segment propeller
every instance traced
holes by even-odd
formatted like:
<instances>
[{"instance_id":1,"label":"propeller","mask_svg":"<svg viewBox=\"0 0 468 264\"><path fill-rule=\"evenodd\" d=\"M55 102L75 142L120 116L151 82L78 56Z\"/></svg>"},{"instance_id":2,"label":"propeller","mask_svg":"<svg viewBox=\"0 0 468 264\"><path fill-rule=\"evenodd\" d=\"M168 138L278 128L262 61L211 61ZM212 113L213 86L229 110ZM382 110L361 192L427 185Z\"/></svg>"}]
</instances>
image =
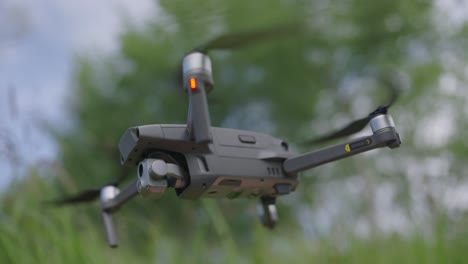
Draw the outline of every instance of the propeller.
<instances>
[{"instance_id":1,"label":"propeller","mask_svg":"<svg viewBox=\"0 0 468 264\"><path fill-rule=\"evenodd\" d=\"M255 30L224 34L217 37L189 51L187 54L194 52L200 52L205 54L209 51L218 50L232 50L255 44L262 41L270 40L275 38L279 39L283 39L283 37L291 36L303 31L303 27L300 22L291 22ZM182 66L180 65L173 77L178 87L181 84L183 79Z\"/></svg>"},{"instance_id":2,"label":"propeller","mask_svg":"<svg viewBox=\"0 0 468 264\"><path fill-rule=\"evenodd\" d=\"M264 41L268 39L279 38L292 35L301 31L301 27L299 23L290 23L288 24L278 25L266 28L249 31L226 34L219 36L196 48L190 52L199 52L206 53L211 50L218 50L235 49L250 45L260 41Z\"/></svg>"},{"instance_id":3,"label":"propeller","mask_svg":"<svg viewBox=\"0 0 468 264\"><path fill-rule=\"evenodd\" d=\"M82 203L85 203L92 202L99 198L102 189L107 186L113 186L118 187L123 181L127 177L123 176L119 178L97 188L92 188L82 191L76 195L70 196L47 202L48 203L57 206L74 205Z\"/></svg>"},{"instance_id":4,"label":"propeller","mask_svg":"<svg viewBox=\"0 0 468 264\"><path fill-rule=\"evenodd\" d=\"M371 119L378 115L387 114L389 108L395 103L399 96L399 91L393 81L394 77L386 75L380 77L382 81L389 89L390 91L390 98L389 103L385 105L381 105L378 107L366 117L355 120L350 123L342 128L326 135L324 135L315 139L308 140L303 143L305 145L313 145L344 137L354 134L364 129Z\"/></svg>"}]
</instances>

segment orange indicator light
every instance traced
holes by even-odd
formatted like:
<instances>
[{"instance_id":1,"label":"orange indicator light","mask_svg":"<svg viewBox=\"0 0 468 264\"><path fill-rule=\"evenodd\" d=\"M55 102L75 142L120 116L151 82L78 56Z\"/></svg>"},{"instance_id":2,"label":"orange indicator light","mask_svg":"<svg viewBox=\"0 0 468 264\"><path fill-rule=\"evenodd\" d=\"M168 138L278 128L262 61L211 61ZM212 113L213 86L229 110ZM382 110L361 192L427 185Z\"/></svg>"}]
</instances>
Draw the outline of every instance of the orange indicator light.
<instances>
[{"instance_id":1,"label":"orange indicator light","mask_svg":"<svg viewBox=\"0 0 468 264\"><path fill-rule=\"evenodd\" d=\"M190 78L189 82L190 86L190 87L192 90L196 90L197 88L197 82L196 78Z\"/></svg>"}]
</instances>

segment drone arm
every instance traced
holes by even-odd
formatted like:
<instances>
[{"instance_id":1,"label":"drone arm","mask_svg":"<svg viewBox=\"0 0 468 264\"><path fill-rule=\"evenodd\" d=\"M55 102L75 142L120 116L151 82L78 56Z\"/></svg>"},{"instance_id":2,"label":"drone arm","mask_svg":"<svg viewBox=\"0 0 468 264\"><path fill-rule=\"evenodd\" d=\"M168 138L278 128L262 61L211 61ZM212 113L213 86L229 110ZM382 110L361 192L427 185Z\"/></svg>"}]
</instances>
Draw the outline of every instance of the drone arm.
<instances>
[{"instance_id":1,"label":"drone arm","mask_svg":"<svg viewBox=\"0 0 468 264\"><path fill-rule=\"evenodd\" d=\"M136 181L134 181L128 185L121 191L113 186L108 186L104 187L101 191L101 213L106 233L108 244L113 248L117 247L118 243L112 216L112 212L113 213L120 208L120 206L132 198L138 193L136 185Z\"/></svg>"},{"instance_id":2,"label":"drone arm","mask_svg":"<svg viewBox=\"0 0 468 264\"><path fill-rule=\"evenodd\" d=\"M104 211L113 212L115 211L121 206L132 198L136 196L138 194L137 183L138 180L134 180L124 188L114 197L106 201L102 201L102 210Z\"/></svg>"},{"instance_id":3,"label":"drone arm","mask_svg":"<svg viewBox=\"0 0 468 264\"><path fill-rule=\"evenodd\" d=\"M101 212L106 232L108 243L111 247L117 247L117 241L116 234L112 218L112 214L120 208L125 203L138 194L145 196L150 196L157 198L161 197L166 190L170 187L175 188L183 188L185 184L185 175L183 170L177 164L171 163L167 163L163 160L147 158L140 162L138 166L138 179L133 181L120 191L117 187L110 185L102 188L100 195L101 195Z\"/></svg>"},{"instance_id":4,"label":"drone arm","mask_svg":"<svg viewBox=\"0 0 468 264\"><path fill-rule=\"evenodd\" d=\"M334 161L358 154L367 151L374 149L388 146L390 148L397 148L401 143L398 133L395 130L390 116L386 115L382 115L371 121L371 126L374 132L374 135L367 136L352 140L346 143L339 144L329 147L299 155L288 159L283 164L284 170L289 174L293 174L325 164Z\"/></svg>"},{"instance_id":5,"label":"drone arm","mask_svg":"<svg viewBox=\"0 0 468 264\"><path fill-rule=\"evenodd\" d=\"M193 77L189 79L189 85L193 85L195 86L188 87L189 101L188 126L187 127L189 131L190 136L196 143L200 143L211 142L211 137L210 128L211 126L206 95L206 87L205 82L200 79Z\"/></svg>"},{"instance_id":6,"label":"drone arm","mask_svg":"<svg viewBox=\"0 0 468 264\"><path fill-rule=\"evenodd\" d=\"M183 72L184 88L187 92L189 96L189 109L187 127L191 139L197 143L208 143L212 141L210 130L211 125L206 95L213 87L213 82L211 65L211 61L207 55L199 52L191 52L184 57L183 64Z\"/></svg>"}]
</instances>

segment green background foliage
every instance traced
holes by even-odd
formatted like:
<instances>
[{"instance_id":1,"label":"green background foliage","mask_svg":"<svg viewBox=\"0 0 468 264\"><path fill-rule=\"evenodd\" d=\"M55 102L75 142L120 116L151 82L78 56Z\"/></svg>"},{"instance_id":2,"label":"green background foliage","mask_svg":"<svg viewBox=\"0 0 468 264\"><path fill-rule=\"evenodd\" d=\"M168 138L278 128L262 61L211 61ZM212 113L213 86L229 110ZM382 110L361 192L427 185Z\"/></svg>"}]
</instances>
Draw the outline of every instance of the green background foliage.
<instances>
[{"instance_id":1,"label":"green background foliage","mask_svg":"<svg viewBox=\"0 0 468 264\"><path fill-rule=\"evenodd\" d=\"M437 199L428 194L423 194L424 205L428 206L428 226L420 226L411 216L414 209L411 181L408 177L409 163L422 163L442 155L450 164L451 178L463 177L463 158L467 156L464 133L457 134L447 144L436 147L420 142L418 121L425 120L430 109L443 107L434 98L444 98L459 109L463 108L464 98L440 94L437 86L442 73L449 71L439 56L448 50L457 52L466 62L466 29L449 37L435 27L433 2L429 1L387 1L353 0L340 2L259 0L255 1L206 1L195 3L184 1L160 1L158 15L143 27L135 28L130 25L120 39L120 51L107 57L82 54L76 61L73 95L69 100L73 127L66 131L53 131L60 145L60 160L52 163L51 170L32 169L26 181L16 182L1 200L0 263L125 263L130 262L195 263L285 263L335 262L350 263L462 263L467 242L461 232L465 219L463 212L454 218L450 216ZM135 170L120 167L117 142L127 127L145 124L186 123L187 99L176 77L180 62L187 51L223 33L246 31L294 22L300 26L300 31L237 50L211 52L216 87L209 95L212 125L253 130L272 134L293 143L317 136L367 114L388 99L388 91L378 78L383 73L399 71L402 98L391 111L405 144L395 151L383 150L341 161L304 173L298 191L279 201L281 224L274 232L265 231L256 220L255 200L223 200L181 201L171 192L159 200L135 199L121 209L117 217L121 249L107 249L96 205L53 209L43 205L40 201L68 194L124 176L135 177ZM310 233L310 226L315 225L303 213L316 213L326 201L323 192L332 184L347 181L347 176L357 180L359 192L353 198L341 200L347 211L328 218L330 227ZM375 202L378 188L386 184L396 187L395 203L414 221L409 232L382 232L377 224ZM369 233L363 237L358 231L358 219L364 219ZM466 127L466 118L457 115L457 122ZM297 151L306 150L299 144L292 144Z\"/></svg>"}]
</instances>

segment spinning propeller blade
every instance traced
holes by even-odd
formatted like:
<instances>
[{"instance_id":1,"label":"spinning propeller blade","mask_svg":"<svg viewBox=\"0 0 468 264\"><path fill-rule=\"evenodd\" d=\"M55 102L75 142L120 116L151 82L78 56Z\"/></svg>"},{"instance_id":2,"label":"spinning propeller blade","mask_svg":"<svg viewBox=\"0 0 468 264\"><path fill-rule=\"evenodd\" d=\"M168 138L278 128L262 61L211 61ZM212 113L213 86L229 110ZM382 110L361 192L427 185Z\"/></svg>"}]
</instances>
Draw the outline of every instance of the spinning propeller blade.
<instances>
[{"instance_id":1,"label":"spinning propeller blade","mask_svg":"<svg viewBox=\"0 0 468 264\"><path fill-rule=\"evenodd\" d=\"M91 189L85 190L76 195L68 197L64 197L64 198L53 201L51 203L55 205L68 205L82 203L91 202L97 199L100 195L101 188L93 188L95 189Z\"/></svg>"},{"instance_id":2,"label":"spinning propeller blade","mask_svg":"<svg viewBox=\"0 0 468 264\"><path fill-rule=\"evenodd\" d=\"M338 130L328 134L315 139L309 140L302 144L308 145L312 145L325 142L336 139L348 136L356 133L360 131L365 128L372 118L380 114L386 114L389 108L395 103L399 96L399 90L395 86L391 79L387 76L382 76L381 80L388 86L391 93L389 103L378 107L366 117L359 119L353 121L344 127Z\"/></svg>"},{"instance_id":3,"label":"spinning propeller blade","mask_svg":"<svg viewBox=\"0 0 468 264\"><path fill-rule=\"evenodd\" d=\"M300 31L301 27L298 23L293 23L291 24L279 25L263 29L246 32L241 32L222 35L192 50L204 53L208 52L210 50L215 50L234 49L253 44L260 41L281 37L294 34Z\"/></svg>"},{"instance_id":4,"label":"spinning propeller blade","mask_svg":"<svg viewBox=\"0 0 468 264\"><path fill-rule=\"evenodd\" d=\"M297 35L304 29L303 25L299 22L290 22L292 23L287 23L256 30L224 34L219 36L198 47L193 49L189 52L187 54L194 52L200 52L205 54L209 51L216 50L230 50L244 47L246 46L255 44L262 41L270 40L275 38L282 39L283 37ZM179 86L182 84L183 80L182 66L179 66L177 70L173 75L174 82Z\"/></svg>"},{"instance_id":5,"label":"spinning propeller blade","mask_svg":"<svg viewBox=\"0 0 468 264\"><path fill-rule=\"evenodd\" d=\"M102 188L103 188L107 186L116 186L116 187L122 183L125 178L126 177L120 177L119 179L115 180L112 181L98 188L91 188L83 191L75 195L47 202L56 206L73 205L77 204L84 203L92 202L99 198Z\"/></svg>"}]
</instances>

